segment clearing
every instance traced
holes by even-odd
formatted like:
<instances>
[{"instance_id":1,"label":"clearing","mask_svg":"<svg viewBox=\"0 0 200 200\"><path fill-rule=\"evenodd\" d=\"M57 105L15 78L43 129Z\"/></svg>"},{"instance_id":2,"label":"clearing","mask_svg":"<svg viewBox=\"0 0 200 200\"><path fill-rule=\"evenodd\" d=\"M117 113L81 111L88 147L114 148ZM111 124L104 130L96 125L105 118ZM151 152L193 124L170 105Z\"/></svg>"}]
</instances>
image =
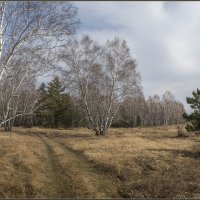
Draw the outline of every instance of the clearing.
<instances>
[{"instance_id":1,"label":"clearing","mask_svg":"<svg viewBox=\"0 0 200 200\"><path fill-rule=\"evenodd\" d=\"M62 198L135 198L133 197L142 198L183 198L187 197L194 198L200 198L200 155L199 147L200 137L192 135L180 138L176 137L176 126L163 127L152 128L121 128L111 129L108 136L102 137L96 137L88 130L84 128L80 128L65 130L60 130L40 128L17 128L11 133L0 131L0 198Z\"/></svg>"}]
</instances>

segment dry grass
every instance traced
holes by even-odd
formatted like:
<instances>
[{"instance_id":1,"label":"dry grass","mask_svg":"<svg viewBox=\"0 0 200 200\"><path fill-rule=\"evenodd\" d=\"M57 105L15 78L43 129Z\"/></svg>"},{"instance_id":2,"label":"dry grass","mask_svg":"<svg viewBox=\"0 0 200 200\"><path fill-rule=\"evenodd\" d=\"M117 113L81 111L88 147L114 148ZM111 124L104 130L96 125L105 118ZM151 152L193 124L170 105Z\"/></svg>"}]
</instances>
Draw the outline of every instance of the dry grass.
<instances>
[{"instance_id":1,"label":"dry grass","mask_svg":"<svg viewBox=\"0 0 200 200\"><path fill-rule=\"evenodd\" d=\"M42 143L36 138L31 138L27 136L21 137L12 132L12 136L8 135L11 133L2 133L1 131L0 136L0 169L0 197L6 198L10 197L35 197L40 196L42 187L46 181L42 175L45 170L41 164L45 159L44 155L41 155L44 151Z\"/></svg>"},{"instance_id":2,"label":"dry grass","mask_svg":"<svg viewBox=\"0 0 200 200\"><path fill-rule=\"evenodd\" d=\"M199 172L200 168L198 157L198 152L195 148L198 144L199 140L198 137L191 136L184 138L180 138L176 137L177 133L177 129L174 125L170 127L144 128L130 129L120 128L122 129L111 129L108 137L94 137L89 135L86 137L86 131L83 130L85 137L70 137L62 138L68 146L70 146L73 150L81 152L88 160L96 163L99 168L106 168L120 178L123 184L120 190L122 195L126 197L199 197L198 192L200 188L200 176ZM74 130L74 135L80 134L80 130ZM71 130L69 134L73 134Z\"/></svg>"},{"instance_id":3,"label":"dry grass","mask_svg":"<svg viewBox=\"0 0 200 200\"><path fill-rule=\"evenodd\" d=\"M200 138L192 135L187 137L180 138L176 137L177 133L177 129L174 125L169 127L145 128L123 128L111 129L108 136L104 137L95 137L91 132L86 129L57 130L36 128L28 129L16 128L11 138L4 133L0 133L0 163L1 167L0 172L0 197L49 197L45 196L49 190L47 187L48 178L44 177L45 171L45 163L48 158L46 154L45 145L39 137L31 137L38 133L42 134L52 147L56 157L60 163L61 169L67 173L69 166L69 161L77 164L73 166L75 171L71 168L72 175L77 173L76 168L80 171L79 175L75 177L71 176L70 179L78 182L85 181L82 191L91 196L95 191L94 182L88 177L93 175L85 172L90 166L86 163L81 171L78 160L81 154L90 163L96 167L97 171L91 173L99 173L103 172L111 174L120 180L120 187L117 189L122 196L127 197L176 198L182 198L186 197L195 198L200 198L200 163L199 146ZM77 158L68 156L66 157L67 152L62 149L57 143L64 146L70 150L77 154ZM81 190L79 190L79 197L85 197L83 193L81 196ZM101 198L101 192L95 196ZM88 193L91 189L93 193Z\"/></svg>"}]
</instances>

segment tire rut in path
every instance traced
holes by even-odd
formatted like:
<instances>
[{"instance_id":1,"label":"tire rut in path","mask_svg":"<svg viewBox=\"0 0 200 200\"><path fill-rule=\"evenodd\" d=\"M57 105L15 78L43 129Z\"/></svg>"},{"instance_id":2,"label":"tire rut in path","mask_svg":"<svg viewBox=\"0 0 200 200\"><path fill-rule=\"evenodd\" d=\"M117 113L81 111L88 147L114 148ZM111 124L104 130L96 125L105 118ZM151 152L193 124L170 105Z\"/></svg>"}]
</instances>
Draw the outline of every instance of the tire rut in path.
<instances>
[{"instance_id":1,"label":"tire rut in path","mask_svg":"<svg viewBox=\"0 0 200 200\"><path fill-rule=\"evenodd\" d=\"M78 170L79 172L79 176L83 178L93 192L92 194L96 194L98 193L99 195L93 197L100 198L121 198L123 197L119 194L118 189L120 187L118 178L115 178L109 174L99 170L94 165L78 152L77 152L69 147L62 140L58 139L59 140L54 140L66 153L70 158L73 162L74 170Z\"/></svg>"},{"instance_id":2,"label":"tire rut in path","mask_svg":"<svg viewBox=\"0 0 200 200\"><path fill-rule=\"evenodd\" d=\"M81 156L67 148L67 146L58 141L54 139L49 139L48 137L37 134L41 139L47 147L47 151L52 168L53 171L55 171L54 177L57 193L63 196L60 197L65 197L94 198L121 198L117 190L118 186L119 186L117 182L114 178L102 173L92 166L91 163Z\"/></svg>"},{"instance_id":3,"label":"tire rut in path","mask_svg":"<svg viewBox=\"0 0 200 200\"><path fill-rule=\"evenodd\" d=\"M59 164L59 160L58 160L53 148L52 147L44 138L44 137L37 134L44 144L46 148L46 152L48 157L47 165L47 170L44 175L48 175L48 181L49 181L46 187L45 188L46 197L49 198L58 198L75 197L76 195L72 193L71 186L70 182L71 182L70 178L66 179L66 177L61 173L62 171L62 169L60 165Z\"/></svg>"}]
</instances>

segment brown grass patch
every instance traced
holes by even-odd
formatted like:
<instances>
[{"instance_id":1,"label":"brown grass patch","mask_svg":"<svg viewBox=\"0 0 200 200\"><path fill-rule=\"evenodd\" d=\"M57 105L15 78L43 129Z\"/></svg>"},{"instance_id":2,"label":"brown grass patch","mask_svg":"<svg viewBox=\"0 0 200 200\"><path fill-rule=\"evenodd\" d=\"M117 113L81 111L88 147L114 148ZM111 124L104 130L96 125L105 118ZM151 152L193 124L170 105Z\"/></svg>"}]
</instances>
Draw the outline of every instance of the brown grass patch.
<instances>
[{"instance_id":1,"label":"brown grass patch","mask_svg":"<svg viewBox=\"0 0 200 200\"><path fill-rule=\"evenodd\" d=\"M37 138L31 138L27 136L21 137L12 132L12 136L8 135L11 133L4 133L0 132L0 155L1 159L0 160L0 198L23 197L37 197L40 193L40 189L43 185L41 176L42 170L40 163L42 162L42 157L43 156L39 157L40 152L43 153L43 147L40 141L37 140Z\"/></svg>"},{"instance_id":2,"label":"brown grass patch","mask_svg":"<svg viewBox=\"0 0 200 200\"><path fill-rule=\"evenodd\" d=\"M0 173L0 197L27 197L25 196L41 197L45 196L45 178L41 178L45 166L38 164L46 159L44 145L35 134L40 134L47 138L51 141L57 157L61 162L64 173L69 165L65 157L66 152L58 146L55 146L54 142L61 143L73 151L82 156L94 165L99 172L103 171L119 179L121 186L118 190L122 196L126 197L171 198L183 198L187 197L194 198L200 198L200 153L199 144L200 138L193 135L182 138L177 138L177 129L175 125L168 127L144 128L114 128L109 131L109 135L104 137L95 137L91 132L86 129L59 130L35 128L28 129L18 128L14 129L18 134L14 133L11 140L6 134L1 133L0 138L0 162L1 166ZM89 183L90 178L85 178L85 182L86 188L81 191L95 190ZM79 175L80 179L76 179L78 185L79 180L84 180L85 175L84 170ZM84 197L84 194L79 190L78 197ZM29 186L25 186L27 182Z\"/></svg>"},{"instance_id":3,"label":"brown grass patch","mask_svg":"<svg viewBox=\"0 0 200 200\"><path fill-rule=\"evenodd\" d=\"M199 147L198 142L200 141L198 137L192 136L185 138L177 138L177 129L174 125L170 127L144 128L129 129L123 128L115 129L111 129L109 135L105 137L95 137L88 133L83 129L84 134L89 137L75 137L76 134L80 135L80 128L76 133L76 130L71 130L70 133L73 137L70 138L67 131L63 134L67 135L66 138L62 138L66 145L85 156L90 161L96 164L97 168L105 170L116 175L121 180L122 186L120 190L121 194L125 197L150 197L155 198L174 197L199 197L200 181L200 176L199 172L200 168L200 163L198 151Z\"/></svg>"}]
</instances>

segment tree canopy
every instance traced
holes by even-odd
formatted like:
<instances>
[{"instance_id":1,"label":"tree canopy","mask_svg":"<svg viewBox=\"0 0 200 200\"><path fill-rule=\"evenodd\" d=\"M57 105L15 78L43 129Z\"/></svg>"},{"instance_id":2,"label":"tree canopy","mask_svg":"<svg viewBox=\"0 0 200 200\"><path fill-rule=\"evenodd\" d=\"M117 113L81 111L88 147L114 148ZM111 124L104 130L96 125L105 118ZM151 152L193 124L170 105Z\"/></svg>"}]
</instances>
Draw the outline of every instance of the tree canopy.
<instances>
[{"instance_id":1,"label":"tree canopy","mask_svg":"<svg viewBox=\"0 0 200 200\"><path fill-rule=\"evenodd\" d=\"M189 122L186 127L187 130L190 131L199 131L200 129L200 91L197 87L197 90L192 92L193 97L186 97L186 100L189 105L190 103L190 107L194 110L193 111L192 113L188 115L189 114L184 113L183 117Z\"/></svg>"}]
</instances>

